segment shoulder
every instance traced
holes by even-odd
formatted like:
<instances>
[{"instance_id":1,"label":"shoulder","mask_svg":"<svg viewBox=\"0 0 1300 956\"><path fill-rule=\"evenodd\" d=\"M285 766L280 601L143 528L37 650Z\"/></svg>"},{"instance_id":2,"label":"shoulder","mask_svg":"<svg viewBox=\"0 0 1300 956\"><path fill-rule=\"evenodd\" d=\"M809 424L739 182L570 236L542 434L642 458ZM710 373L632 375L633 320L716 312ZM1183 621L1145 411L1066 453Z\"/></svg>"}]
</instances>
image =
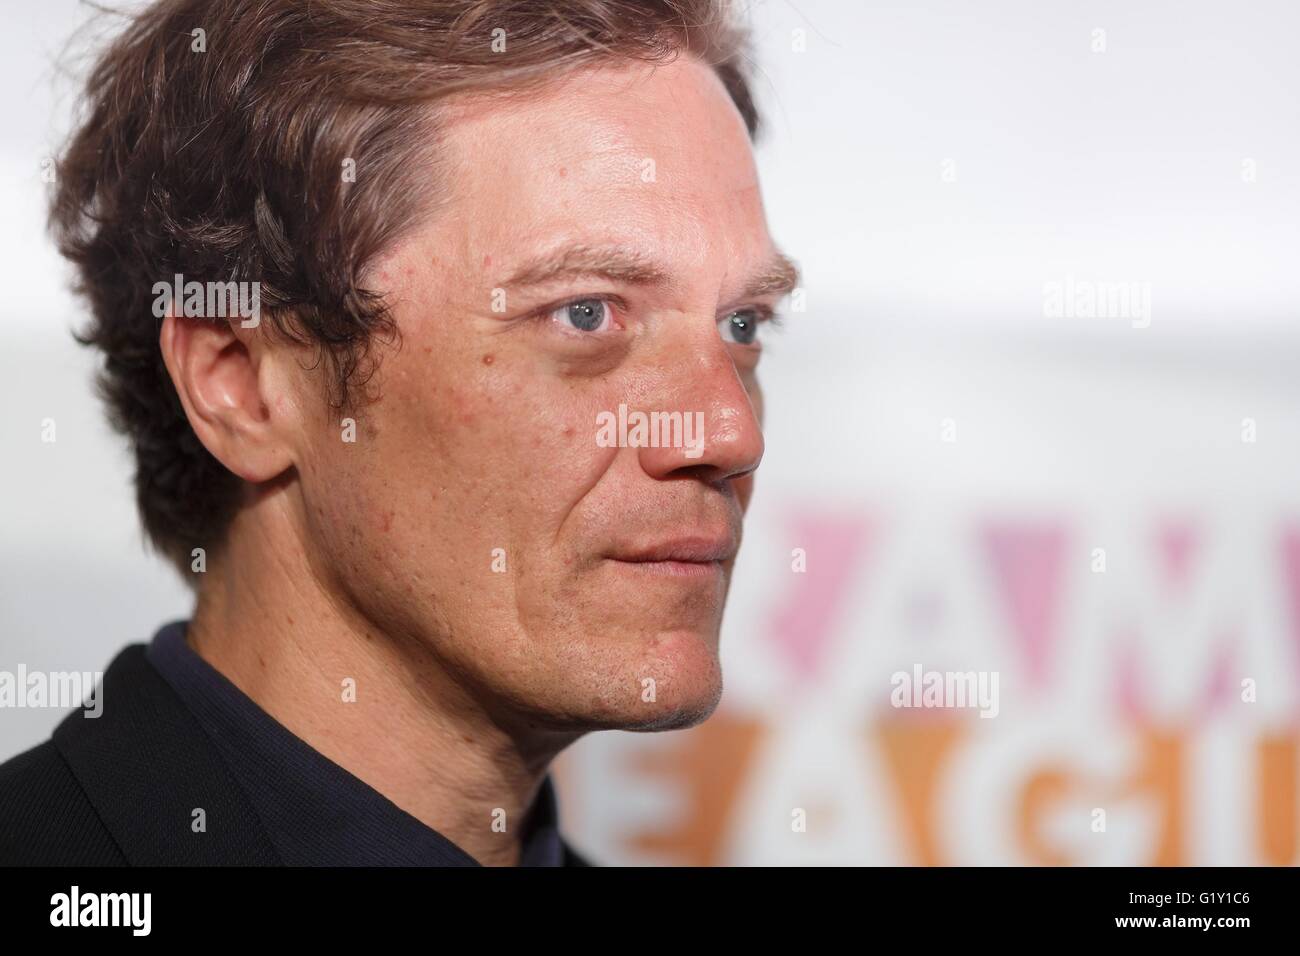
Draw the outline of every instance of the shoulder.
<instances>
[{"instance_id":1,"label":"shoulder","mask_svg":"<svg viewBox=\"0 0 1300 956\"><path fill-rule=\"evenodd\" d=\"M145 644L125 647L111 662L100 682L98 715L75 709L56 727L50 742L15 758L0 777L0 865L22 863L46 865L255 865L276 863L276 856L253 809L198 720L146 655ZM211 837L191 827L195 808L203 808L208 819L223 821Z\"/></svg>"},{"instance_id":2,"label":"shoulder","mask_svg":"<svg viewBox=\"0 0 1300 956\"><path fill-rule=\"evenodd\" d=\"M50 739L0 765L0 865L82 866L125 865L134 861L122 835L123 826L136 827L145 823L143 808L157 809L143 790L164 790L174 756L155 739L174 721L159 686L163 682L145 659L144 644L127 646L116 655L100 680L98 691L103 711L93 717L82 709L71 710L56 728Z\"/></svg>"},{"instance_id":3,"label":"shoulder","mask_svg":"<svg viewBox=\"0 0 1300 956\"><path fill-rule=\"evenodd\" d=\"M61 865L70 866L123 865L126 860L112 839L81 786L52 741L46 741L0 765L0 865Z\"/></svg>"}]
</instances>

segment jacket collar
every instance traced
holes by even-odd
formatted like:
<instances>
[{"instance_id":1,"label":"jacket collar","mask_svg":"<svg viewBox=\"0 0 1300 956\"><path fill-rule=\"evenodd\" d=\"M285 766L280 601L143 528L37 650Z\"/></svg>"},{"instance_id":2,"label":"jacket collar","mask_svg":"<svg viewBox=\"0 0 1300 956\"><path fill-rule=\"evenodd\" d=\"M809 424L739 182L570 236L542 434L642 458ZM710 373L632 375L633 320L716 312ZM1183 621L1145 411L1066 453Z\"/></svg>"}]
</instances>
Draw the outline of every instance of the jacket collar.
<instances>
[{"instance_id":1,"label":"jacket collar","mask_svg":"<svg viewBox=\"0 0 1300 956\"><path fill-rule=\"evenodd\" d=\"M83 711L74 711L54 730L53 741L130 865L272 865L280 863L252 807L205 733L180 699L145 658L145 645L128 646L112 661L102 680L103 711L98 718L86 718ZM202 811L207 832L194 832L197 810Z\"/></svg>"},{"instance_id":2,"label":"jacket collar","mask_svg":"<svg viewBox=\"0 0 1300 956\"><path fill-rule=\"evenodd\" d=\"M136 643L120 652L103 676L100 694L104 704L100 717L88 719L80 708L65 718L54 731L53 742L130 866L278 865L282 863L248 797L235 780L217 749L183 701L146 658L146 645ZM561 837L564 866L593 865ZM194 832L195 811L202 809L207 832Z\"/></svg>"}]
</instances>

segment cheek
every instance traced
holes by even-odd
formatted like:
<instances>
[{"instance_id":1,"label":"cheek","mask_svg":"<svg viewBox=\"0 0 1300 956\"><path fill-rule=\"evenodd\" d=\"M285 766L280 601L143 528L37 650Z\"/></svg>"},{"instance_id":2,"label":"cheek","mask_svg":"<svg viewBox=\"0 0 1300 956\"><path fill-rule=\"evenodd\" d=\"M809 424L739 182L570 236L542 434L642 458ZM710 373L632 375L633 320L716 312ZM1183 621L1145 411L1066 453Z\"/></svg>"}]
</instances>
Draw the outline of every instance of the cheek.
<instances>
[{"instance_id":1,"label":"cheek","mask_svg":"<svg viewBox=\"0 0 1300 956\"><path fill-rule=\"evenodd\" d=\"M373 481L383 452L376 444L372 430L359 412L339 413L336 418L354 418L355 424L328 424L313 436L309 458L299 465L302 505L312 540L308 549L313 556L320 556L331 564L333 572L351 580L365 579L363 570L373 564L377 532L395 526L397 509L378 500Z\"/></svg>"},{"instance_id":2,"label":"cheek","mask_svg":"<svg viewBox=\"0 0 1300 956\"><path fill-rule=\"evenodd\" d=\"M607 465L608 451L595 445L595 417L602 403L571 382L528 365L501 350L474 356L472 373L451 375L451 385L404 377L403 387L386 391L383 404L387 406L379 426L384 460L377 465L388 479L383 494L403 495L402 485L417 485L425 502L436 509L432 520L445 532L468 538L492 539L493 545L537 550L532 539L554 540L560 524L577 506Z\"/></svg>"}]
</instances>

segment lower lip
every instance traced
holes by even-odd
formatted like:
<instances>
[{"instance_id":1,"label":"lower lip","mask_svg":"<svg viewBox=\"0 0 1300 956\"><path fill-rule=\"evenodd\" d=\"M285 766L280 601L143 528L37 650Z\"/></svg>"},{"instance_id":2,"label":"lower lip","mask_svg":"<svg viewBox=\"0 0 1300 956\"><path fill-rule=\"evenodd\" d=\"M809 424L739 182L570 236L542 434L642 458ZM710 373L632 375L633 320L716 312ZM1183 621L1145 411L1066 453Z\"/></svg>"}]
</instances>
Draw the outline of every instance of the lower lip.
<instances>
[{"instance_id":1,"label":"lower lip","mask_svg":"<svg viewBox=\"0 0 1300 956\"><path fill-rule=\"evenodd\" d=\"M653 561L627 561L611 558L616 564L645 573L672 577L695 578L712 578L722 573L722 565L721 561L699 562L690 562L673 560Z\"/></svg>"}]
</instances>

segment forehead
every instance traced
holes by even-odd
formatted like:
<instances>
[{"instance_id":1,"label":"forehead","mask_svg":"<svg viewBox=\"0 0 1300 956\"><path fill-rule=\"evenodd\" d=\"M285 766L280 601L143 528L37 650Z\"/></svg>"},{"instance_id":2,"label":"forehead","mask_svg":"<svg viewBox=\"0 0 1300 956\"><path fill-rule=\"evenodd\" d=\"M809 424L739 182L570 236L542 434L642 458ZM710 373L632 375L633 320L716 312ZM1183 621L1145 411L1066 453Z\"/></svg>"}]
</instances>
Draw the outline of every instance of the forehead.
<instances>
[{"instance_id":1,"label":"forehead","mask_svg":"<svg viewBox=\"0 0 1300 956\"><path fill-rule=\"evenodd\" d=\"M594 239L634 243L646 254L660 257L761 256L770 247L750 143L744 123L712 69L691 57L663 64L625 62L578 70L525 94L506 97L470 97L454 102L444 111L441 141L449 186L439 217L447 227L440 232L468 261L488 254L500 264L562 239L590 242Z\"/></svg>"}]
</instances>

